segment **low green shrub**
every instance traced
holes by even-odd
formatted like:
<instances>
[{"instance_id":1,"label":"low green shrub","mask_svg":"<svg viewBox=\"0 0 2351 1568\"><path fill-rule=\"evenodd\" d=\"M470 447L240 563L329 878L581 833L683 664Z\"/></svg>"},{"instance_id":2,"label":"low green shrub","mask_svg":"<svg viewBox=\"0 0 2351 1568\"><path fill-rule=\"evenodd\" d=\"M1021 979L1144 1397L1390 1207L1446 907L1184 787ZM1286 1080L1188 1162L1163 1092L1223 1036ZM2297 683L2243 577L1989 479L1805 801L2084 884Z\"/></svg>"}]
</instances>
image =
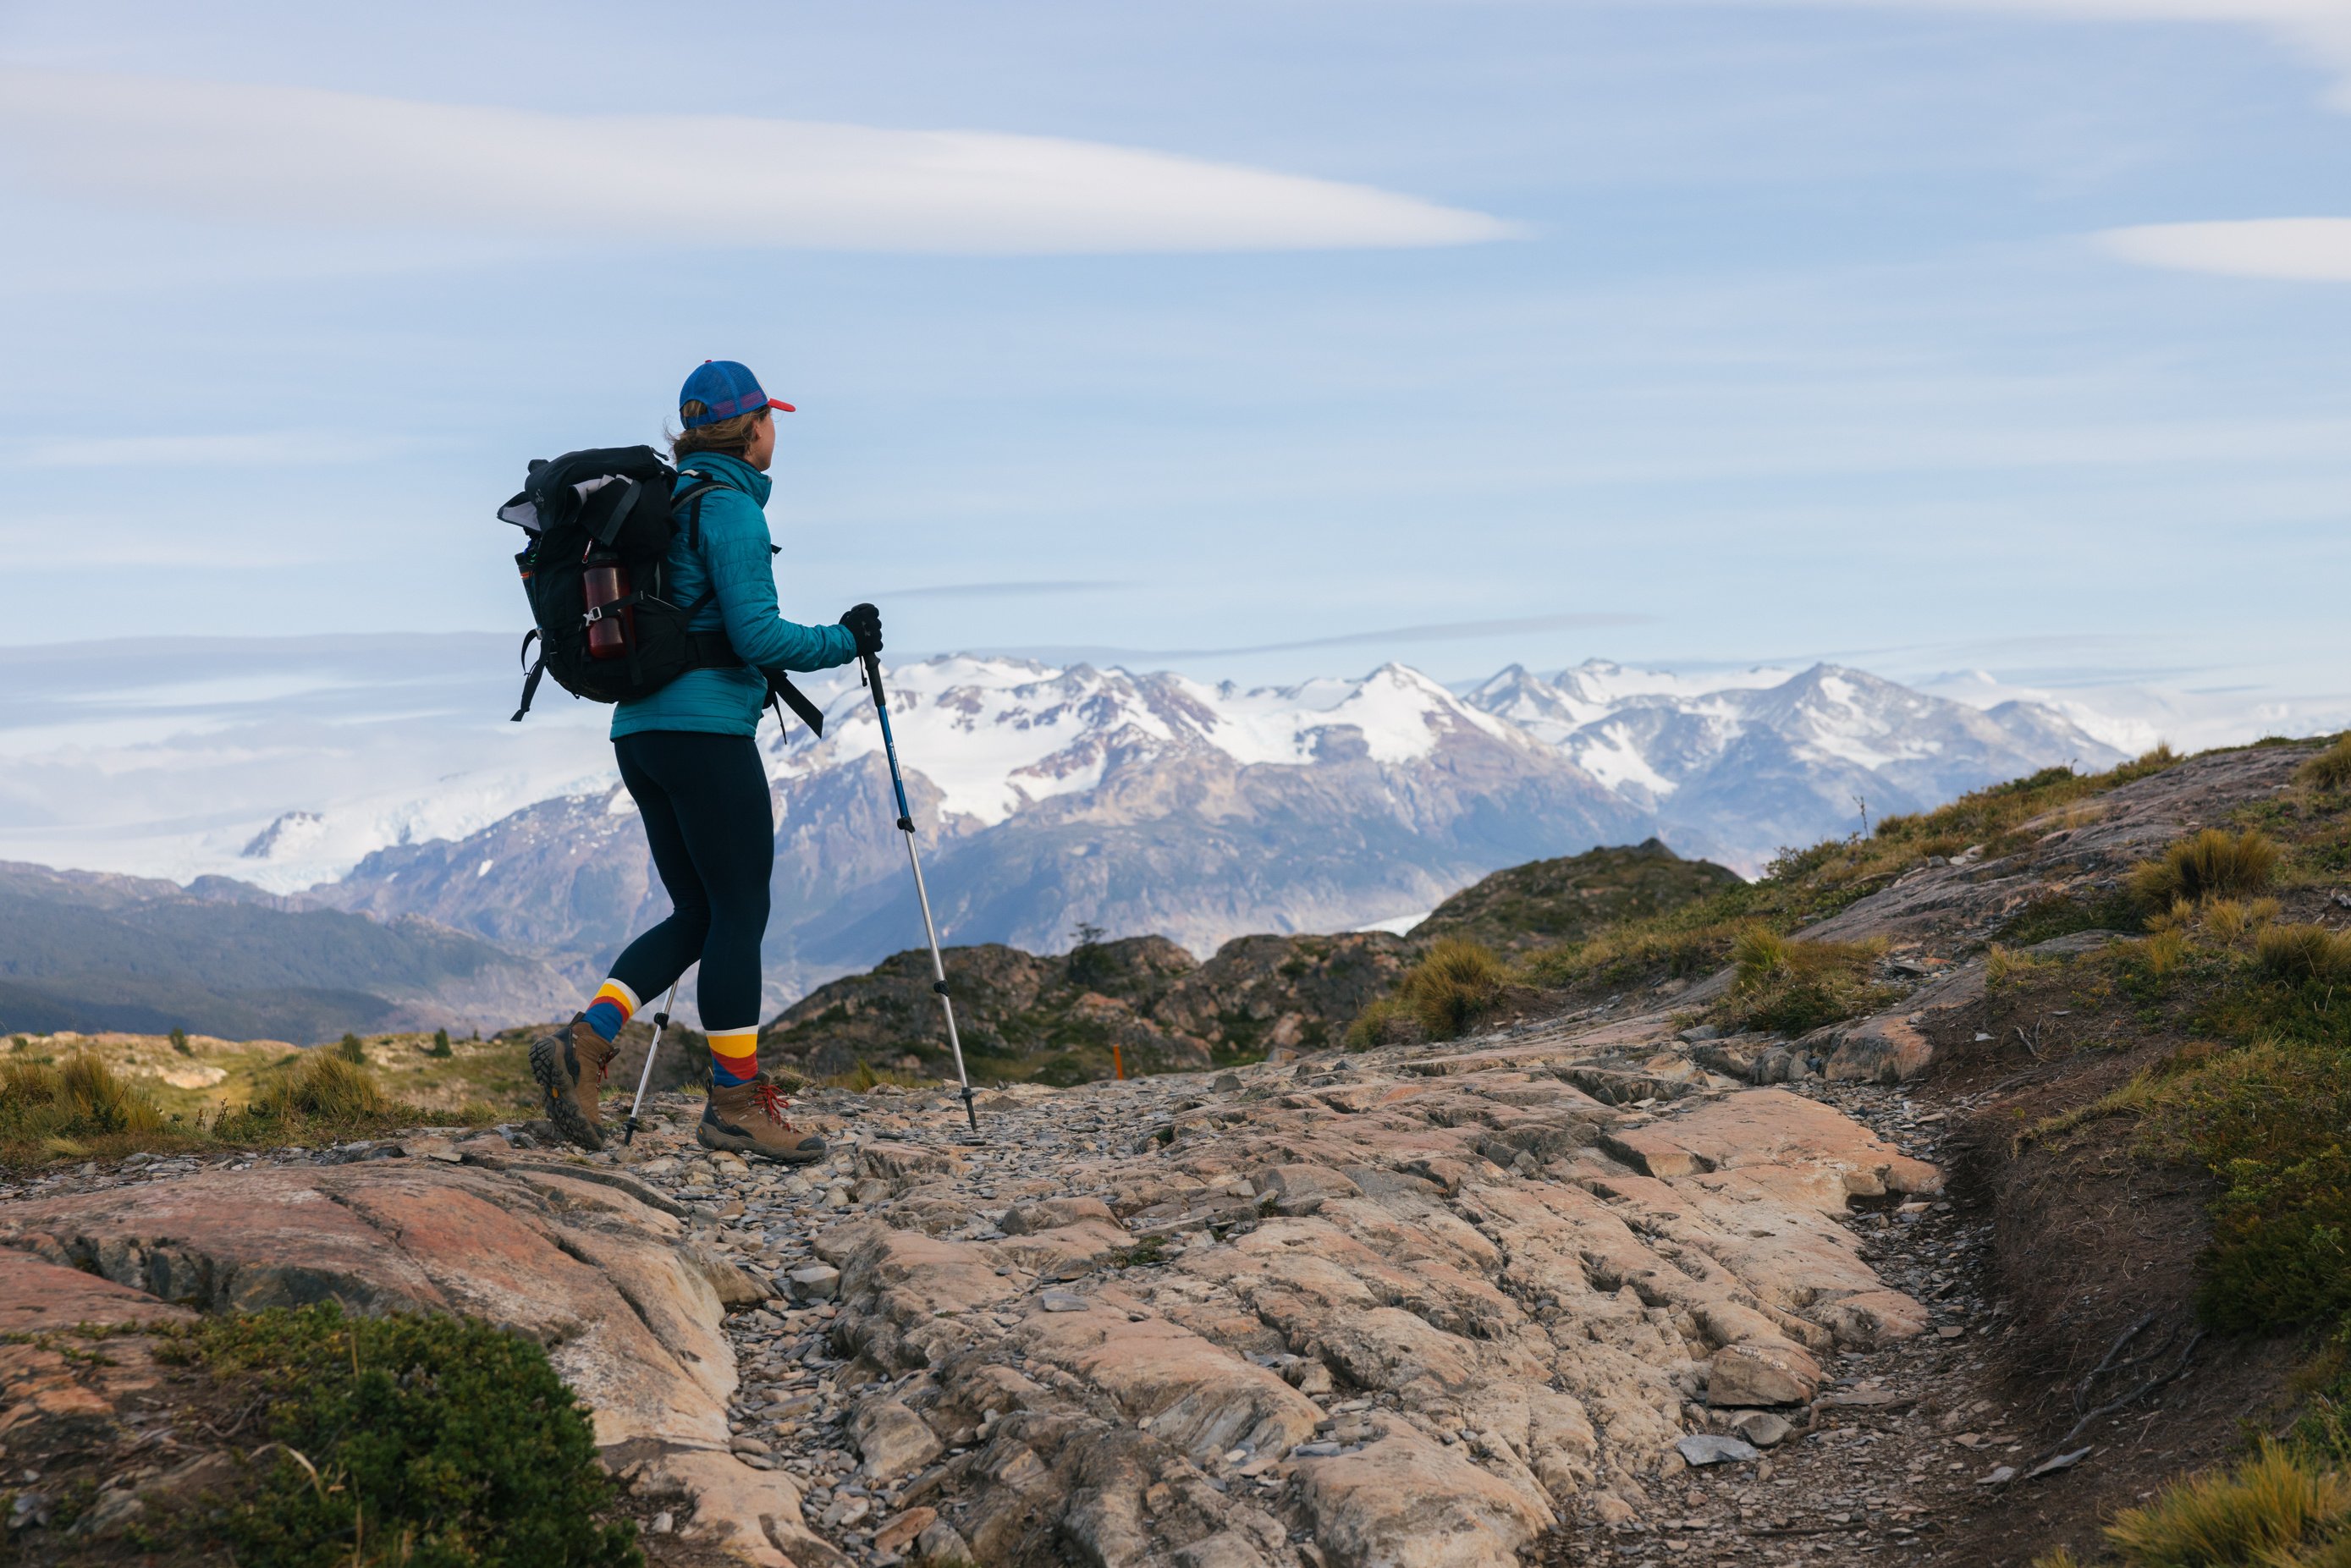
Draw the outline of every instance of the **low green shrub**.
<instances>
[{"instance_id":1,"label":"low green shrub","mask_svg":"<svg viewBox=\"0 0 2351 1568\"><path fill-rule=\"evenodd\" d=\"M2130 890L2146 904L2158 912L2167 912L2182 900L2193 904L2213 897L2248 897L2266 890L2276 871L2280 853L2274 842L2255 828L2233 833L2220 828L2207 828L2135 867L2129 878Z\"/></svg>"},{"instance_id":2,"label":"low green shrub","mask_svg":"<svg viewBox=\"0 0 2351 1568\"><path fill-rule=\"evenodd\" d=\"M2208 1168L2222 1182L2212 1207L2213 1240L2202 1261L2198 1304L2207 1322L2229 1332L2249 1332L2326 1320L2351 1308L2351 1155L2344 1148L2340 1130L2351 1117L2351 1057L2329 1045L2272 1040L2208 1056L2147 1087L2140 1098L2143 1140L2149 1152Z\"/></svg>"},{"instance_id":3,"label":"low green shrub","mask_svg":"<svg viewBox=\"0 0 2351 1568\"><path fill-rule=\"evenodd\" d=\"M348 1317L333 1303L211 1320L187 1331L187 1349L214 1375L266 1397L274 1448L255 1456L268 1464L258 1488L195 1523L246 1568L635 1568L643 1563L632 1523L606 1520L615 1488L599 1463L590 1419L535 1343L477 1320L442 1316Z\"/></svg>"},{"instance_id":4,"label":"low green shrub","mask_svg":"<svg viewBox=\"0 0 2351 1568\"><path fill-rule=\"evenodd\" d=\"M1401 1041L1408 1038L1409 1009L1399 997L1392 994L1378 998L1368 1003L1350 1024L1343 1037L1343 1046L1348 1051L1358 1051Z\"/></svg>"}]
</instances>

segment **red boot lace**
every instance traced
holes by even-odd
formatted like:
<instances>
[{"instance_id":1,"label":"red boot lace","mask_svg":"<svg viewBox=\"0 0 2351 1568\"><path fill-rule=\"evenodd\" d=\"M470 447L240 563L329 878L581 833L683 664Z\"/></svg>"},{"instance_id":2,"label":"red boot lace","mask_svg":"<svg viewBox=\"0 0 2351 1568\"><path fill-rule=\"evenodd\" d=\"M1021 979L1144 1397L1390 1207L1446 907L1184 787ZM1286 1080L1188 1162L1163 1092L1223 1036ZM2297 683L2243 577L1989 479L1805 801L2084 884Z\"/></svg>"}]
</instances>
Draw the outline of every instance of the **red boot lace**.
<instances>
[{"instance_id":1,"label":"red boot lace","mask_svg":"<svg viewBox=\"0 0 2351 1568\"><path fill-rule=\"evenodd\" d=\"M787 1127L790 1125L782 1112L791 1103L770 1083L760 1082L755 1084L754 1091L755 1098L760 1109L772 1123Z\"/></svg>"}]
</instances>

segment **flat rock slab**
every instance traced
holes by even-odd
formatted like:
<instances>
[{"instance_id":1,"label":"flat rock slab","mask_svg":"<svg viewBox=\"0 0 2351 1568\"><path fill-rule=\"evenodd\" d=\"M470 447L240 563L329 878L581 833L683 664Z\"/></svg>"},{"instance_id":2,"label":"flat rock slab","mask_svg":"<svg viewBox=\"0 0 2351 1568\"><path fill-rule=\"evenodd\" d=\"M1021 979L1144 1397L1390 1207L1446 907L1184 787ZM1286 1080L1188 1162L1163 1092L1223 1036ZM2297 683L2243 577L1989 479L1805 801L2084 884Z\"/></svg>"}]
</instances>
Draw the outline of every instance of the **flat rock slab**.
<instances>
[{"instance_id":1,"label":"flat rock slab","mask_svg":"<svg viewBox=\"0 0 2351 1568\"><path fill-rule=\"evenodd\" d=\"M1702 1091L1657 1119L1630 1116L1571 1086L1582 1035L1424 1055L1372 1055L1244 1069L1212 1107L1174 1080L1071 1091L1088 1141L1071 1151L1053 1104L1004 1113L969 1173L873 1204L813 1243L841 1272L831 1353L849 1357L850 1431L877 1454L942 1452L904 1490L984 1562L1027 1567L1070 1560L1171 1568L1292 1568L1294 1531L1308 1530L1328 1568L1503 1568L1562 1517L1625 1518L1680 1465L1685 1414L1700 1396L1756 1413L1813 1400L1835 1349L1901 1335L1927 1314L1871 1271L1844 1218L1853 1196L1938 1189L1941 1177L1832 1108L1782 1090ZM1005 1215L1012 1223L932 1234L941 1205ZM1584 1030L1656 1039L1665 1020L1643 1018ZM1718 1432L1705 1438L1726 1455L1752 1447Z\"/></svg>"},{"instance_id":2,"label":"flat rock slab","mask_svg":"<svg viewBox=\"0 0 2351 1568\"><path fill-rule=\"evenodd\" d=\"M1932 1195L1942 1191L1942 1176L1934 1166L1905 1155L1830 1106L1780 1089L1760 1089L1728 1095L1675 1117L1612 1135L1612 1142L1628 1147L1647 1175L1684 1176L1698 1172L1775 1166L1835 1173L1849 1196L1876 1197L1889 1192Z\"/></svg>"}]
</instances>

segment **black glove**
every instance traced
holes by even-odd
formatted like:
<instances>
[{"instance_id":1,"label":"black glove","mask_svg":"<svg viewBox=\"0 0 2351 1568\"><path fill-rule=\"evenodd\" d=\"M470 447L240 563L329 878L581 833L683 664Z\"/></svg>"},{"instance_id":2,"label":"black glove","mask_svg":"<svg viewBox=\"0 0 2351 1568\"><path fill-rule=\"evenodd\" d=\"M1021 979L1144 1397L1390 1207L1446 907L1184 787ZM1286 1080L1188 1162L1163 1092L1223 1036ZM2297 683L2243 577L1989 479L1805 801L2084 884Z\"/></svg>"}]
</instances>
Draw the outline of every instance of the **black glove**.
<instances>
[{"instance_id":1,"label":"black glove","mask_svg":"<svg viewBox=\"0 0 2351 1568\"><path fill-rule=\"evenodd\" d=\"M883 646L881 619L878 610L872 603L859 603L841 614L839 623L851 632L854 640L857 655L862 659L879 654Z\"/></svg>"}]
</instances>

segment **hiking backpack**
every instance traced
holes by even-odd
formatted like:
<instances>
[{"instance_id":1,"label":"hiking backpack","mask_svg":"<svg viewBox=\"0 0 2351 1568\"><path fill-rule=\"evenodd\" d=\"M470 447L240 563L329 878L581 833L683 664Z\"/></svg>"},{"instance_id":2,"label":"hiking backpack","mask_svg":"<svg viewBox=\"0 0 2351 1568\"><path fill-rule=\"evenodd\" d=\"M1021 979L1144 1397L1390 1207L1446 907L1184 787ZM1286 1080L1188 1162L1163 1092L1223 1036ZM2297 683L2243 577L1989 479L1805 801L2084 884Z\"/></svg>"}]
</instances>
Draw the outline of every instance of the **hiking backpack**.
<instances>
[{"instance_id":1,"label":"hiking backpack","mask_svg":"<svg viewBox=\"0 0 2351 1568\"><path fill-rule=\"evenodd\" d=\"M524 489L496 511L500 519L524 528L529 538L515 558L536 624L521 643L525 662L537 641L539 657L529 664L515 721L527 715L543 674L577 697L612 704L649 695L692 669L744 667L723 630L689 631L688 621L715 598L715 587L692 605L680 606L667 597L667 556L679 531L699 550L701 501L720 485L688 469L681 475L649 446L580 451L531 463ZM770 704L783 703L820 736L823 716L779 670L768 670Z\"/></svg>"}]
</instances>

